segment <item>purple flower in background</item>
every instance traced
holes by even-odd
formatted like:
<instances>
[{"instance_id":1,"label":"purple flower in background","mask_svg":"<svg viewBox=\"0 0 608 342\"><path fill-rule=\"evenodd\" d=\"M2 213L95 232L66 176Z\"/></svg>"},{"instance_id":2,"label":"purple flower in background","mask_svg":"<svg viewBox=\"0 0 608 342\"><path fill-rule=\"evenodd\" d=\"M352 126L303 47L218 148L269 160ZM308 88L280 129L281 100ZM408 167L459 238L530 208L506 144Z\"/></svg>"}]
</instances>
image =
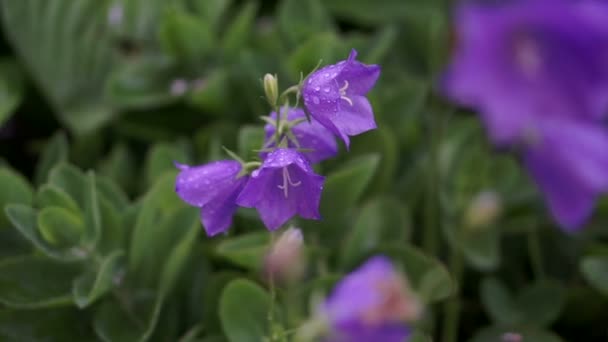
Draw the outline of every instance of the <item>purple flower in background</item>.
<instances>
[{"instance_id":1,"label":"purple flower in background","mask_svg":"<svg viewBox=\"0 0 608 342\"><path fill-rule=\"evenodd\" d=\"M324 178L314 173L307 159L300 153L293 149L278 149L268 154L261 167L253 172L249 181L236 200L237 204L241 206L256 208L260 215L262 220L268 229L273 230L277 229L292 217L297 214L304 218L311 219L319 219L320 215L318 210Z\"/></svg>"},{"instance_id":2,"label":"purple flower in background","mask_svg":"<svg viewBox=\"0 0 608 342\"><path fill-rule=\"evenodd\" d=\"M181 170L176 179L176 192L180 198L190 205L201 208L201 220L208 235L212 236L227 230L232 222L232 217L237 208L235 201L249 177L237 177L242 168L240 162L229 160L222 160L194 167L176 163L176 167Z\"/></svg>"},{"instance_id":3,"label":"purple flower in background","mask_svg":"<svg viewBox=\"0 0 608 342\"><path fill-rule=\"evenodd\" d=\"M596 120L606 116L608 107L608 3L596 1L537 0L533 1L511 1L503 5L463 5L456 14L457 44L452 62L444 76L442 87L447 96L455 101L478 110L494 142L500 144L518 143L522 137L536 130L541 121L558 117L585 120Z\"/></svg>"},{"instance_id":4,"label":"purple flower in background","mask_svg":"<svg viewBox=\"0 0 608 342\"><path fill-rule=\"evenodd\" d=\"M293 148L312 149L303 153L312 163L317 163L321 161L332 157L336 155L338 151L338 147L333 134L316 120L312 118L311 122L306 121L296 125L291 129L298 142L299 146L289 139L288 147ZM276 147L276 143L272 140L276 130L270 123L265 126L266 139L265 148ZM287 114L287 120L292 121L298 119L306 118L303 109L294 108L289 108ZM271 119L276 119L276 112L270 114ZM263 153L261 155L263 159L268 153Z\"/></svg>"},{"instance_id":5,"label":"purple flower in background","mask_svg":"<svg viewBox=\"0 0 608 342\"><path fill-rule=\"evenodd\" d=\"M308 111L317 121L344 140L345 144L349 147L349 136L353 136L376 128L373 111L369 102L365 96L377 81L380 73L380 65L366 65L356 61L357 52L352 50L347 60L339 62L336 64L327 66L313 73L305 80L302 91L305 106Z\"/></svg>"},{"instance_id":6,"label":"purple flower in background","mask_svg":"<svg viewBox=\"0 0 608 342\"><path fill-rule=\"evenodd\" d=\"M591 123L579 122L571 120L556 121L548 121L539 128L540 132L535 143L525 150L523 158L524 163L541 190L553 215L563 228L570 230L583 224L591 214L596 199L600 193L608 191L608 135L604 127Z\"/></svg>"},{"instance_id":7,"label":"purple flower in background","mask_svg":"<svg viewBox=\"0 0 608 342\"><path fill-rule=\"evenodd\" d=\"M421 311L420 303L409 291L406 281L400 274L395 271L389 259L382 256L377 256L370 259L363 265L345 277L335 288L326 302L323 310L332 328L330 342L373 342L377 341L390 342L400 342L405 341L410 332L405 323L418 318Z\"/></svg>"}]
</instances>

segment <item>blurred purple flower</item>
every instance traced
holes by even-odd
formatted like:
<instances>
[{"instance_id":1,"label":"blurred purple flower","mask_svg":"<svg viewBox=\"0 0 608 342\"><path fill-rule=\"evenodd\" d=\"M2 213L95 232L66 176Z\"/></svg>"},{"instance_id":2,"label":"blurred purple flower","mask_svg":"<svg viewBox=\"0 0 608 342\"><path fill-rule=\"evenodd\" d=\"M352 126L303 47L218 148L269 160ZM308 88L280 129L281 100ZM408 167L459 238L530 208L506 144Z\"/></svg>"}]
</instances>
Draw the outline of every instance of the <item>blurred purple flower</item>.
<instances>
[{"instance_id":1,"label":"blurred purple flower","mask_svg":"<svg viewBox=\"0 0 608 342\"><path fill-rule=\"evenodd\" d=\"M176 179L176 192L181 199L191 205L201 208L201 220L208 235L212 236L227 230L232 223L232 217L237 208L235 201L249 177L237 177L242 168L240 162L229 160L222 160L194 167L186 165L175 163L176 167L181 170Z\"/></svg>"},{"instance_id":2,"label":"blurred purple flower","mask_svg":"<svg viewBox=\"0 0 608 342\"><path fill-rule=\"evenodd\" d=\"M306 121L296 125L291 129L298 142L299 146L289 139L288 147L293 148L311 149L312 151L302 152L309 159L311 163L317 163L321 161L332 157L336 155L338 151L338 147L333 134L326 128L312 117L311 122ZM277 146L272 137L276 131L274 126L268 123L265 127L266 138L265 148L271 148ZM303 110L298 108L289 108L287 115L287 120L292 121L298 119L306 118ZM276 120L276 113L272 112L270 115L271 118ZM263 159L269 153L261 153Z\"/></svg>"},{"instance_id":3,"label":"blurred purple flower","mask_svg":"<svg viewBox=\"0 0 608 342\"><path fill-rule=\"evenodd\" d=\"M558 117L586 120L596 120L606 116L608 107L608 4L597 1L536 0L532 1L511 1L506 5L465 5L460 7L456 14L457 45L453 59L443 79L443 91L452 99L460 104L472 107L479 111L493 141L499 144L510 144L535 131L541 121Z\"/></svg>"},{"instance_id":4,"label":"blurred purple flower","mask_svg":"<svg viewBox=\"0 0 608 342\"><path fill-rule=\"evenodd\" d=\"M365 96L377 81L380 73L380 65L366 65L356 61L357 52L352 50L347 60L339 62L336 64L327 66L313 73L305 80L302 92L305 107L311 115L324 126L344 140L345 144L349 147L349 136L353 136L376 128L373 111L369 102Z\"/></svg>"},{"instance_id":5,"label":"blurred purple flower","mask_svg":"<svg viewBox=\"0 0 608 342\"><path fill-rule=\"evenodd\" d=\"M596 199L600 193L608 191L608 135L605 128L592 123L569 120L545 122L540 128L540 134L537 138L537 142L531 145L524 153L523 162L542 191L551 212L562 227L571 230L582 225L590 216Z\"/></svg>"},{"instance_id":6,"label":"blurred purple flower","mask_svg":"<svg viewBox=\"0 0 608 342\"><path fill-rule=\"evenodd\" d=\"M405 279L395 271L389 259L382 256L377 256L370 259L363 265L345 277L334 289L324 306L324 312L328 319L333 330L329 342L372 342L376 341L393 342L400 342L405 341L410 332L404 322L418 319L421 309L419 301L410 294Z\"/></svg>"},{"instance_id":7,"label":"blurred purple flower","mask_svg":"<svg viewBox=\"0 0 608 342\"><path fill-rule=\"evenodd\" d=\"M261 167L253 172L250 179L236 200L237 204L244 207L257 208L263 222L269 230L275 230L296 214L307 219L319 219L320 215L318 210L324 178L314 173L307 159L300 153L292 149L278 149L268 154Z\"/></svg>"}]
</instances>

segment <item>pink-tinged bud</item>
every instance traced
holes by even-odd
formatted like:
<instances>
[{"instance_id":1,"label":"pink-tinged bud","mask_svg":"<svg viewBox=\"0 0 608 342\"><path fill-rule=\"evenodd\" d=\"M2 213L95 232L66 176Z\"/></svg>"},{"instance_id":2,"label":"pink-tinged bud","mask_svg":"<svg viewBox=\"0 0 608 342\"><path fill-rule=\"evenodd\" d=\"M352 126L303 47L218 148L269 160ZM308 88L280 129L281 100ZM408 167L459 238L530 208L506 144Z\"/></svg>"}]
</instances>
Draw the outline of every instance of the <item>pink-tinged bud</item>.
<instances>
[{"instance_id":1,"label":"pink-tinged bud","mask_svg":"<svg viewBox=\"0 0 608 342\"><path fill-rule=\"evenodd\" d=\"M291 282L300 278L304 272L305 266L305 258L303 248L303 236L301 230L297 228L289 228L278 239L271 248L266 256L265 263L265 271L267 275L275 280L282 282Z\"/></svg>"},{"instance_id":2,"label":"pink-tinged bud","mask_svg":"<svg viewBox=\"0 0 608 342\"><path fill-rule=\"evenodd\" d=\"M396 321L413 322L419 320L422 314L422 305L416 295L412 292L406 279L400 273L393 273L390 277L381 280L374 285L376 285L380 300L377 305L373 306L367 311L363 313L363 321L367 322L370 326L376 326L385 322Z\"/></svg>"},{"instance_id":3,"label":"pink-tinged bud","mask_svg":"<svg viewBox=\"0 0 608 342\"><path fill-rule=\"evenodd\" d=\"M501 338L502 340L502 342L522 342L523 340L523 338L521 334L512 332L506 332L508 333L504 333Z\"/></svg>"},{"instance_id":4,"label":"pink-tinged bud","mask_svg":"<svg viewBox=\"0 0 608 342\"><path fill-rule=\"evenodd\" d=\"M471 229L481 228L495 222L500 215L502 210L502 202L500 197L495 191L484 191L479 193L474 197L466 211L465 216L465 226Z\"/></svg>"}]
</instances>

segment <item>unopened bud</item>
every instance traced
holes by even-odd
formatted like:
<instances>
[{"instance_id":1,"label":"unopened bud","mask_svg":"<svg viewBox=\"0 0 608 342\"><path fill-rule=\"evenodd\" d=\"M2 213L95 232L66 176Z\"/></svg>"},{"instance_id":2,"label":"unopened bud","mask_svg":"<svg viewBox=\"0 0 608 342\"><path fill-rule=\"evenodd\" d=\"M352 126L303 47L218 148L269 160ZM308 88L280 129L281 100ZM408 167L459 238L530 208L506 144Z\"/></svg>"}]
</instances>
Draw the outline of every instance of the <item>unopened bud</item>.
<instances>
[{"instance_id":1,"label":"unopened bud","mask_svg":"<svg viewBox=\"0 0 608 342\"><path fill-rule=\"evenodd\" d=\"M497 219L501 212L502 206L501 200L498 194L493 191L484 191L475 196L469 205L465 214L465 223L468 228L480 228L493 223Z\"/></svg>"},{"instance_id":2,"label":"unopened bud","mask_svg":"<svg viewBox=\"0 0 608 342\"><path fill-rule=\"evenodd\" d=\"M286 282L291 282L300 278L304 271L305 261L303 247L303 238L301 230L297 228L289 228L278 239L271 248L266 257L265 262L265 270L267 275L279 281Z\"/></svg>"},{"instance_id":3,"label":"unopened bud","mask_svg":"<svg viewBox=\"0 0 608 342\"><path fill-rule=\"evenodd\" d=\"M264 77L263 82L264 89L266 97L269 103L273 107L275 107L278 99L278 82L277 77L267 73Z\"/></svg>"}]
</instances>

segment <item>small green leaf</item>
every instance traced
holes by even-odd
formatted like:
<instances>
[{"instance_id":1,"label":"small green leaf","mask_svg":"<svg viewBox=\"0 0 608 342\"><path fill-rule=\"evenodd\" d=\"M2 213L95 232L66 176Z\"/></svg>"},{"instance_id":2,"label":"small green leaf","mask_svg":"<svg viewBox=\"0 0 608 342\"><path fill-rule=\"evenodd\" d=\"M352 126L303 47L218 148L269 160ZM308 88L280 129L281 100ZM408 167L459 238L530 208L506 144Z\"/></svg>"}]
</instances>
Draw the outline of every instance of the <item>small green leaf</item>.
<instances>
[{"instance_id":1,"label":"small green leaf","mask_svg":"<svg viewBox=\"0 0 608 342\"><path fill-rule=\"evenodd\" d=\"M58 187L54 185L50 184L45 184L40 187L36 196L36 203L37 207L41 208L50 207L58 207L69 210L75 213L80 213L81 211L77 204L65 191Z\"/></svg>"},{"instance_id":2,"label":"small green leaf","mask_svg":"<svg viewBox=\"0 0 608 342\"><path fill-rule=\"evenodd\" d=\"M215 68L207 73L205 77L196 82L186 97L189 105L195 108L217 116L224 116L231 105L230 73L225 69L221 68Z\"/></svg>"},{"instance_id":3,"label":"small green leaf","mask_svg":"<svg viewBox=\"0 0 608 342\"><path fill-rule=\"evenodd\" d=\"M343 55L339 54L345 50L340 48L340 40L335 33L329 32L315 34L301 44L287 57L287 64L289 67L290 75L297 80L301 72L306 75L314 69L319 63L320 60L324 63L331 63L340 57L346 57L347 51Z\"/></svg>"},{"instance_id":4,"label":"small green leaf","mask_svg":"<svg viewBox=\"0 0 608 342\"><path fill-rule=\"evenodd\" d=\"M61 163L51 169L49 176L49 182L50 184L58 187L64 191L77 203L84 209L84 203L86 203L86 193L87 185L86 178L80 170L71 165Z\"/></svg>"},{"instance_id":5,"label":"small green leaf","mask_svg":"<svg viewBox=\"0 0 608 342\"><path fill-rule=\"evenodd\" d=\"M514 297L502 282L495 278L488 277L482 281L480 289L480 297L485 309L488 313L494 322L505 324L515 324L522 321L522 315L516 306Z\"/></svg>"},{"instance_id":6,"label":"small green leaf","mask_svg":"<svg viewBox=\"0 0 608 342\"><path fill-rule=\"evenodd\" d=\"M70 292L72 280L78 275L79 269L76 265L57 263L41 256L26 256L0 261L0 303L12 308L29 309L72 305L72 298Z\"/></svg>"},{"instance_id":7,"label":"small green leaf","mask_svg":"<svg viewBox=\"0 0 608 342\"><path fill-rule=\"evenodd\" d=\"M202 64L207 54L212 51L215 44L213 34L207 22L196 16L177 9L170 9L165 12L160 28L160 41L164 51L170 55L191 65Z\"/></svg>"},{"instance_id":8,"label":"small green leaf","mask_svg":"<svg viewBox=\"0 0 608 342\"><path fill-rule=\"evenodd\" d=\"M185 164L188 164L190 158L188 156L184 148L178 144L159 143L152 146L147 155L145 164L146 176L146 184L151 185L167 171L175 170L174 161Z\"/></svg>"},{"instance_id":9,"label":"small green leaf","mask_svg":"<svg viewBox=\"0 0 608 342\"><path fill-rule=\"evenodd\" d=\"M221 21L227 10L230 6L233 0L192 0L191 3L197 13L202 19L203 21L207 22L214 33L216 32Z\"/></svg>"},{"instance_id":10,"label":"small green leaf","mask_svg":"<svg viewBox=\"0 0 608 342\"><path fill-rule=\"evenodd\" d=\"M255 1L248 1L243 5L238 13L229 25L227 30L222 39L222 48L225 54L234 58L240 53L247 43L250 38L250 36L254 30L253 28L255 19L258 9L258 3Z\"/></svg>"},{"instance_id":11,"label":"small green leaf","mask_svg":"<svg viewBox=\"0 0 608 342\"><path fill-rule=\"evenodd\" d=\"M255 342L264 341L269 334L267 317L270 309L270 297L264 290L257 285L247 280L237 279L228 284L222 293L220 300L220 307L219 314L224 332L230 342Z\"/></svg>"},{"instance_id":12,"label":"small green leaf","mask_svg":"<svg viewBox=\"0 0 608 342\"><path fill-rule=\"evenodd\" d=\"M264 256L269 246L269 233L264 231L265 232L255 232L228 238L220 242L216 249L216 254L239 266L252 270L259 270L262 265Z\"/></svg>"},{"instance_id":13,"label":"small green leaf","mask_svg":"<svg viewBox=\"0 0 608 342\"><path fill-rule=\"evenodd\" d=\"M239 156L245 160L247 160L258 157L258 151L262 149L264 141L264 131L257 126L251 125L243 125L239 131L238 140L238 150Z\"/></svg>"},{"instance_id":14,"label":"small green leaf","mask_svg":"<svg viewBox=\"0 0 608 342\"><path fill-rule=\"evenodd\" d=\"M50 244L56 248L63 250L75 247L79 244L83 236L85 229L85 224L83 218L72 211L59 207L46 207L39 212L37 220L38 224L38 228L42 237Z\"/></svg>"},{"instance_id":15,"label":"small green leaf","mask_svg":"<svg viewBox=\"0 0 608 342\"><path fill-rule=\"evenodd\" d=\"M587 282L601 293L606 296L608 296L608 256L586 256L580 263L580 270Z\"/></svg>"},{"instance_id":16,"label":"small green leaf","mask_svg":"<svg viewBox=\"0 0 608 342\"><path fill-rule=\"evenodd\" d=\"M23 75L19 66L15 60L7 58L2 58L0 61L0 128L6 120L13 114L21 102L23 97L24 87Z\"/></svg>"},{"instance_id":17,"label":"small green leaf","mask_svg":"<svg viewBox=\"0 0 608 342\"><path fill-rule=\"evenodd\" d=\"M291 44L296 45L305 40L312 35L318 32L323 32L331 30L333 26L331 19L324 7L322 2L318 0L299 1L297 0L285 0L280 2L278 10L278 19L279 27L284 35L286 36Z\"/></svg>"},{"instance_id":18,"label":"small green leaf","mask_svg":"<svg viewBox=\"0 0 608 342\"><path fill-rule=\"evenodd\" d=\"M124 271L124 251L116 251L101 260L98 269L89 269L83 274L74 280L72 291L76 305L80 308L85 308L94 302L111 289L116 278L122 278Z\"/></svg>"},{"instance_id":19,"label":"small green leaf","mask_svg":"<svg viewBox=\"0 0 608 342\"><path fill-rule=\"evenodd\" d=\"M0 167L0 224L0 228L8 227L9 223L4 211L5 206L12 203L17 204L22 204L31 205L33 197L33 190L31 186L25 178L19 174L6 167Z\"/></svg>"},{"instance_id":20,"label":"small green leaf","mask_svg":"<svg viewBox=\"0 0 608 342\"><path fill-rule=\"evenodd\" d=\"M59 131L50 138L40 156L38 164L36 166L35 178L36 184L41 184L47 181L50 171L57 165L66 161L67 163L69 146L65 133Z\"/></svg>"}]
</instances>

